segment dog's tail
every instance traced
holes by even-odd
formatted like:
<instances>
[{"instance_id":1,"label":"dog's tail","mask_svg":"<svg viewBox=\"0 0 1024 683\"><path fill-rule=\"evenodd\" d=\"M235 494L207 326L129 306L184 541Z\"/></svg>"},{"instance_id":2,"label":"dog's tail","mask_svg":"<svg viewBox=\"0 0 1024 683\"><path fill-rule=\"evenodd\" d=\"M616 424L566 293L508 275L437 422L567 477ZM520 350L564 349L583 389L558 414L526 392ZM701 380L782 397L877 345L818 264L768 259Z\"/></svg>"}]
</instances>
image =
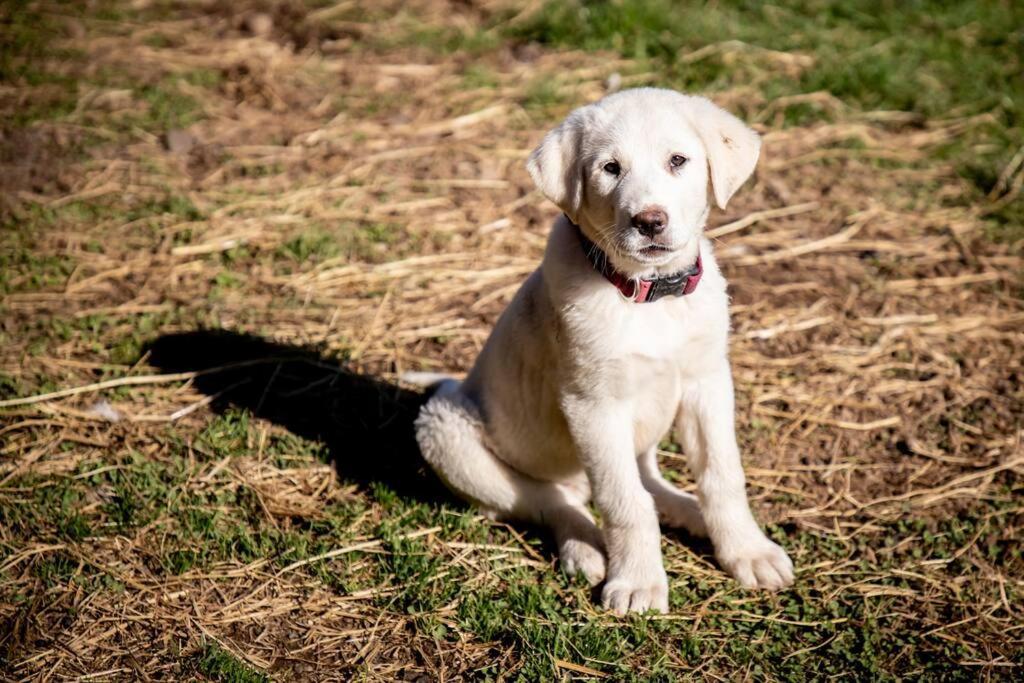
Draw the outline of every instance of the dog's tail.
<instances>
[{"instance_id":1,"label":"dog's tail","mask_svg":"<svg viewBox=\"0 0 1024 683\"><path fill-rule=\"evenodd\" d=\"M458 386L459 382L447 374L436 372L427 372L411 371L403 373L399 376L399 380L403 383L423 388L427 394L431 395L437 392L444 384L449 383Z\"/></svg>"}]
</instances>

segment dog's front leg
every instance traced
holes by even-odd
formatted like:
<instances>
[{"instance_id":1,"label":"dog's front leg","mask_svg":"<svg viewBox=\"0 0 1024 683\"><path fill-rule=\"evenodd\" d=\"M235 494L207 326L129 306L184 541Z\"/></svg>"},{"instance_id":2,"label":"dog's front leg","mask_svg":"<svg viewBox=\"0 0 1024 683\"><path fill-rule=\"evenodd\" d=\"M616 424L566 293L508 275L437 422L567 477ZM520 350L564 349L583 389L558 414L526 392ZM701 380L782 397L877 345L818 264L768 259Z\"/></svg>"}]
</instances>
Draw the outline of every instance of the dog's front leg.
<instances>
[{"instance_id":1,"label":"dog's front leg","mask_svg":"<svg viewBox=\"0 0 1024 683\"><path fill-rule=\"evenodd\" d=\"M715 371L685 385L678 426L686 453L695 477L704 521L720 564L745 588L779 589L793 582L793 565L786 552L763 533L750 511L745 489L745 480L735 435L733 383L729 363L725 359Z\"/></svg>"},{"instance_id":2,"label":"dog's front leg","mask_svg":"<svg viewBox=\"0 0 1024 683\"><path fill-rule=\"evenodd\" d=\"M590 481L594 502L601 513L608 559L607 580L602 592L602 604L621 615L629 611L641 612L650 609L666 612L668 607L668 584L661 557L659 524L652 497L642 484L635 453L630 409L612 402L596 401L592 398L568 397L563 402L569 428Z\"/></svg>"}]
</instances>

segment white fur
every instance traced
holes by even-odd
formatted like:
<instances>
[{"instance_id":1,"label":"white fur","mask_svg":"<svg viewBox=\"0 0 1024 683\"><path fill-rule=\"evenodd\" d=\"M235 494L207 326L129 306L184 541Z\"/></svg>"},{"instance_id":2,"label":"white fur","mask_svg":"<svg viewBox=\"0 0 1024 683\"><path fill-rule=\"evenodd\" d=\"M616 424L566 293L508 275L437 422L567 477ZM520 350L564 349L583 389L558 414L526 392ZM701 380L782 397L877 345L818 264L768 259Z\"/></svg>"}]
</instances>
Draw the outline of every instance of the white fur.
<instances>
[{"instance_id":1,"label":"white fur","mask_svg":"<svg viewBox=\"0 0 1024 683\"><path fill-rule=\"evenodd\" d=\"M540 190L576 221L619 270L636 277L679 272L702 254L705 275L694 293L646 304L630 303L588 263L572 225L564 216L555 222L541 267L529 277L501 317L465 382L445 381L416 419L417 436L423 455L448 486L495 518L520 519L552 527L564 569L582 573L595 585L606 578L601 601L614 612L668 610L668 583L661 559L659 522L711 537L720 564L744 586L778 589L793 582L792 564L784 550L764 535L750 512L734 429L733 388L727 354L728 314L726 285L702 231L709 209L708 180L721 207L754 170L760 146L756 133L707 100L664 90L627 90L577 110L544 139L527 164ZM697 481L697 497L678 491L660 476L655 448L674 423ZM647 238L630 225L630 216L656 205L669 216L664 234ZM586 508L591 499L603 518L603 534ZM679 169L667 164L673 154L689 158ZM620 165L618 177L604 170L610 160Z\"/></svg>"}]
</instances>

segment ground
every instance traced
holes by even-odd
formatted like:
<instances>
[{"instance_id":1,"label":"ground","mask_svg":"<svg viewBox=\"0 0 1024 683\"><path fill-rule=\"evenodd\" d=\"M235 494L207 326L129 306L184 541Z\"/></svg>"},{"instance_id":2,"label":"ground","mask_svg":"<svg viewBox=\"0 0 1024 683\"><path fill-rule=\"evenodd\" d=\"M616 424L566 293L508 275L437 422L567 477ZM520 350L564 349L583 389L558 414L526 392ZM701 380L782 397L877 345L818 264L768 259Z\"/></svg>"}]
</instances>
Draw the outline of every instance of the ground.
<instances>
[{"instance_id":1,"label":"ground","mask_svg":"<svg viewBox=\"0 0 1024 683\"><path fill-rule=\"evenodd\" d=\"M435 0L367 2L95 0L71 5L43 0L0 7L0 676L5 680L328 680L1019 679L1024 662L1023 342L1024 12L1019 3L864 2L568 3ZM410 425L423 396L396 378L410 369L464 373L519 283L537 265L555 209L534 191L522 163L543 133L575 106L635 84L705 93L758 128L766 143L756 176L708 226L731 288L739 431L755 513L797 563L796 585L777 594L744 591L718 568L708 545L672 532L663 537L672 613L616 618L601 611L582 579L562 575L544 530L489 522L447 494L417 456ZM693 486L675 441L666 439L660 459L679 486Z\"/></svg>"}]
</instances>

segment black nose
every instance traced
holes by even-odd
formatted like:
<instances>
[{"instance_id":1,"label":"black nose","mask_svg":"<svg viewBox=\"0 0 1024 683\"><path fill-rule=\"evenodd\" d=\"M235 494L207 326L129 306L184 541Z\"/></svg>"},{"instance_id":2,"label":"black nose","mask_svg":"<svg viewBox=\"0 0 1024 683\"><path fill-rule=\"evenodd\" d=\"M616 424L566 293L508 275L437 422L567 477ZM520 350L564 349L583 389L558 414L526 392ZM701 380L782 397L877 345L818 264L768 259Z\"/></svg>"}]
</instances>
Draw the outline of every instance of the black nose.
<instances>
[{"instance_id":1,"label":"black nose","mask_svg":"<svg viewBox=\"0 0 1024 683\"><path fill-rule=\"evenodd\" d=\"M631 217L631 225L642 234L648 237L652 237L663 232L667 226L668 220L666 212L659 207L650 207Z\"/></svg>"}]
</instances>

